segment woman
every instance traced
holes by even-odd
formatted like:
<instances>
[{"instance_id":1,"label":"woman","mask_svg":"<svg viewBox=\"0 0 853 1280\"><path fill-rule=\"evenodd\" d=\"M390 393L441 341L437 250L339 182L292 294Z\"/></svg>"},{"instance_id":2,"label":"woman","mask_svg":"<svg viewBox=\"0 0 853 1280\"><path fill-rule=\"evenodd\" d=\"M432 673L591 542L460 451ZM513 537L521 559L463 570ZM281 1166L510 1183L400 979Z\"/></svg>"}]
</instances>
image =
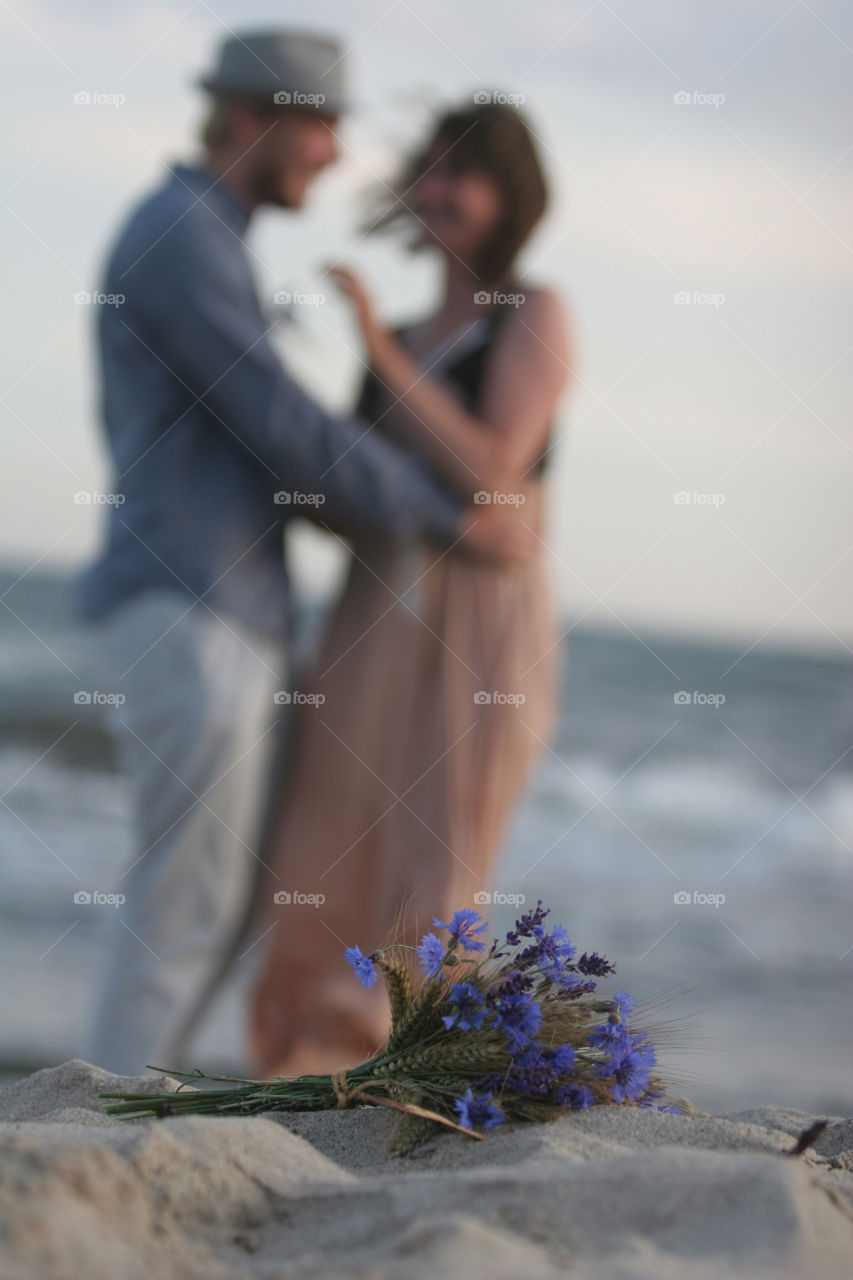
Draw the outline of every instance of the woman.
<instances>
[{"instance_id":1,"label":"woman","mask_svg":"<svg viewBox=\"0 0 853 1280\"><path fill-rule=\"evenodd\" d=\"M270 849L276 877L267 893L269 944L252 996L250 1048L257 1076L326 1071L358 1060L377 1047L389 1030L382 984L362 990L342 961L343 949L357 942L373 947L402 926L408 943L485 888L508 816L553 722L556 640L542 551L522 567L508 568L418 544L361 537L354 539L347 583L301 692L316 696L295 712L291 767ZM331 272L355 307L370 361L357 411L404 446L418 450L467 501L508 501L541 533L543 477L551 418L569 372L568 338L561 302L551 289L523 287L514 269L517 255L546 208L546 186L529 129L515 108L487 103L449 112L440 119L427 145L415 155L374 226L403 223L444 260L444 295L435 313L391 333L377 319L366 290L349 271Z\"/></svg>"}]
</instances>

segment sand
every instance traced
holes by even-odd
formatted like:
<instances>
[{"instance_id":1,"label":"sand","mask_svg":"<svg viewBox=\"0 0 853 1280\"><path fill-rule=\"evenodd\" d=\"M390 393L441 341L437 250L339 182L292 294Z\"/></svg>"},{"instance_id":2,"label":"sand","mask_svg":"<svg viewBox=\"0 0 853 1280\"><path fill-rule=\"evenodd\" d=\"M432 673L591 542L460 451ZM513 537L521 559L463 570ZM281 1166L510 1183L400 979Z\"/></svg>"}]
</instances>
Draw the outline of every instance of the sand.
<instances>
[{"instance_id":1,"label":"sand","mask_svg":"<svg viewBox=\"0 0 853 1280\"><path fill-rule=\"evenodd\" d=\"M178 1083L166 1077L123 1078L75 1059L0 1090L0 1278L8 1280L216 1280L239 1277L254 1280L440 1280L453 1276L499 1280L664 1280L772 1277L838 1280L853 1275L853 1121L834 1116L814 1149L796 1158L785 1154L814 1117L775 1106L711 1117L696 1111L676 1116L618 1106L568 1114L549 1124L495 1129L481 1143L450 1132L404 1160L386 1155L391 1113L374 1107L331 1113L220 1118L189 1116L130 1122L104 1116L98 1090L172 1090Z\"/></svg>"}]
</instances>

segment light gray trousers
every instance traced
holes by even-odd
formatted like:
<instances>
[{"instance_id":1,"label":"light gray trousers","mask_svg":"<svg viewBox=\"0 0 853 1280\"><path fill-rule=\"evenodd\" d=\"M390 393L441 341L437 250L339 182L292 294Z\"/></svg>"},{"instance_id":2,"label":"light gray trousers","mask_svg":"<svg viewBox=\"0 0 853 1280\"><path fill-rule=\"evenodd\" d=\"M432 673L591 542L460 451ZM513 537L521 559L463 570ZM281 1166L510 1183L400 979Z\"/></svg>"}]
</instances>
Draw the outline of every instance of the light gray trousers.
<instances>
[{"instance_id":1,"label":"light gray trousers","mask_svg":"<svg viewBox=\"0 0 853 1280\"><path fill-rule=\"evenodd\" d=\"M91 1062L117 1074L144 1074L146 1065L183 1069L186 1044L245 940L262 864L260 842L280 733L274 692L285 685L285 634L278 643L249 631L233 617L221 618L177 592L151 591L140 595L92 629L92 677L101 692L122 694L125 700L108 710L130 792L133 845L132 860L115 881L115 891L126 895L123 907L111 908L110 932L102 961L84 1056Z\"/></svg>"}]
</instances>

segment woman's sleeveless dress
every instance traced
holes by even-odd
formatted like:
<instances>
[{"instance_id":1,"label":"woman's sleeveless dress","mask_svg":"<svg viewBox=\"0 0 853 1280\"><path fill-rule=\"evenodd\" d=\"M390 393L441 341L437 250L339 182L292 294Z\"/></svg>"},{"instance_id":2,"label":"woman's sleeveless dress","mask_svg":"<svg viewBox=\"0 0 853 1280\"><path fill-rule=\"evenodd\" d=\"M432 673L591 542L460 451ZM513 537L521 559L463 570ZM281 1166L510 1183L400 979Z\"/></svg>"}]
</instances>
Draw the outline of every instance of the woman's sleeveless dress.
<instances>
[{"instance_id":1,"label":"woman's sleeveless dress","mask_svg":"<svg viewBox=\"0 0 853 1280\"><path fill-rule=\"evenodd\" d=\"M301 704L294 711L291 764L267 856L278 876L268 893L269 947L255 991L251 1049L257 1063L283 1061L292 1036L333 1040L344 1016L350 1020L354 1062L360 1033L369 1053L387 1030L387 1008L380 982L367 992L358 986L341 953L355 943L367 951L383 943L405 917L405 941L414 946L435 917L446 921L456 908L476 906L475 893L519 891L520 886L495 883L493 869L505 825L534 761L551 733L557 696L556 635L543 553L524 566L508 569L427 543L370 536L355 539L345 588L330 618L315 658L300 683L300 692L324 696L319 705ZM420 364L476 412L486 367L503 313L491 312ZM383 390L373 374L367 374L357 411L393 435ZM323 895L319 906L298 902L296 894ZM533 523L542 521L534 502L522 514ZM274 891L291 893L290 903L273 903ZM544 457L534 464L528 477L544 469Z\"/></svg>"}]
</instances>

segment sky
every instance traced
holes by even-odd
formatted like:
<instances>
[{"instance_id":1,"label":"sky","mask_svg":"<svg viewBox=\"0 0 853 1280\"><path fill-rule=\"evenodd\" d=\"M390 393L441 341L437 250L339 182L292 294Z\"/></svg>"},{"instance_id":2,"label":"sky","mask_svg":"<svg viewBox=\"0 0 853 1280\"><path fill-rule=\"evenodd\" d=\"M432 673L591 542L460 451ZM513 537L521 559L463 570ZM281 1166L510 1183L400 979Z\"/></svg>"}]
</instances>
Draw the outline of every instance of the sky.
<instances>
[{"instance_id":1,"label":"sky","mask_svg":"<svg viewBox=\"0 0 853 1280\"><path fill-rule=\"evenodd\" d=\"M560 289L570 317L575 358L572 380L557 417L547 557L564 619L641 634L664 631L849 657L853 643L851 600L851 367L853 11L839 0L817 3L532 0L523 6L485 0L316 0L310 27L337 35L344 44L356 110L342 127L340 163L320 179L302 213L259 212L249 240L259 291L327 292L323 305L301 308L298 326L276 339L293 370L332 408L347 409L362 367L352 320L321 279L321 264L341 256L367 279L382 312L393 322L425 312L437 296L436 264L383 240L360 241L357 228L364 192L393 172L400 151L424 133L436 111L480 91L520 94L549 174L553 204L522 260L522 280ZM74 503L74 493L110 486L99 437L91 307L74 296L95 289L109 244L133 204L160 181L164 164L193 157L204 99L193 83L231 31L305 24L304 7L286 3L3 2L0 8L1 90L6 110L0 174L3 263L0 560L23 569L80 567L97 545L100 512ZM297 579L308 592L329 591L341 570L341 549L320 534L296 536Z\"/></svg>"}]
</instances>

